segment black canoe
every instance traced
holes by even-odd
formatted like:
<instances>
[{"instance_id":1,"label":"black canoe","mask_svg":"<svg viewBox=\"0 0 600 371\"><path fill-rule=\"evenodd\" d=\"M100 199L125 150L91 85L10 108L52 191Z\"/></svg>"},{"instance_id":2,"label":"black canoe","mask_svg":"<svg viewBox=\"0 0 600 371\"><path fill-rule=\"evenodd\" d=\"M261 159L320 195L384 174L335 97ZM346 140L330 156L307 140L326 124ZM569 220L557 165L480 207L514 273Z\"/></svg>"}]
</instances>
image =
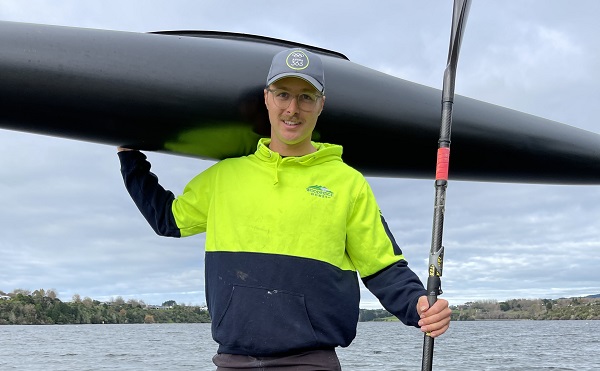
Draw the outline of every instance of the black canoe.
<instances>
[{"instance_id":1,"label":"black canoe","mask_svg":"<svg viewBox=\"0 0 600 371\"><path fill-rule=\"evenodd\" d=\"M183 31L140 33L9 22L0 22L0 128L36 133L112 145L121 145L207 159L219 159L253 153L258 137L269 135L269 130L262 92L272 56L283 48L301 46L321 54L326 72L326 105L317 125L314 140L344 145L344 160L369 176L379 176L430 179L434 178L441 109L441 91L394 77L349 61L343 54L283 40L237 33ZM600 184L600 135L549 120L457 95L454 102L450 179L525 183Z\"/></svg>"}]
</instances>

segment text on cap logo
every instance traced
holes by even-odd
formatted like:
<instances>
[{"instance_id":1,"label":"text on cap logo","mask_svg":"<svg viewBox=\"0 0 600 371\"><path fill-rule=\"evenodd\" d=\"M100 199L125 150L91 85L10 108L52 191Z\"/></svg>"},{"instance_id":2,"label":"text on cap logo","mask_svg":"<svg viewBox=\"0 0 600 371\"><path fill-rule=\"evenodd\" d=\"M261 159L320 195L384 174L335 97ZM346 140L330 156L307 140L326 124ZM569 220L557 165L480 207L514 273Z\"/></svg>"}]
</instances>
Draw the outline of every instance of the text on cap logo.
<instances>
[{"instance_id":1,"label":"text on cap logo","mask_svg":"<svg viewBox=\"0 0 600 371\"><path fill-rule=\"evenodd\" d=\"M288 56L286 60L286 63L289 68L296 70L302 70L308 67L309 63L309 60L307 55L301 51L292 51Z\"/></svg>"}]
</instances>

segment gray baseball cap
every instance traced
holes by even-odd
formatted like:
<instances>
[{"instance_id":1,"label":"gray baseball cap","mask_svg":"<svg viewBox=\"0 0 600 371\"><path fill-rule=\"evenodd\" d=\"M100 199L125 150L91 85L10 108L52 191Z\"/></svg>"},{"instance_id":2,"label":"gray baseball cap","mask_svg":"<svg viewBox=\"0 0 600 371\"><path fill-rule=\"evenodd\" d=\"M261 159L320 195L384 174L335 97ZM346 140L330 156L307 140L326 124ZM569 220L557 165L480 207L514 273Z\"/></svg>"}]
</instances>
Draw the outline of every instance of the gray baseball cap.
<instances>
[{"instance_id":1,"label":"gray baseball cap","mask_svg":"<svg viewBox=\"0 0 600 371\"><path fill-rule=\"evenodd\" d=\"M319 56L304 49L297 48L283 50L274 56L267 78L267 86L275 82L280 79L287 77L297 77L305 80L314 86L319 92L323 93L325 88L324 83L324 71L322 62Z\"/></svg>"}]
</instances>

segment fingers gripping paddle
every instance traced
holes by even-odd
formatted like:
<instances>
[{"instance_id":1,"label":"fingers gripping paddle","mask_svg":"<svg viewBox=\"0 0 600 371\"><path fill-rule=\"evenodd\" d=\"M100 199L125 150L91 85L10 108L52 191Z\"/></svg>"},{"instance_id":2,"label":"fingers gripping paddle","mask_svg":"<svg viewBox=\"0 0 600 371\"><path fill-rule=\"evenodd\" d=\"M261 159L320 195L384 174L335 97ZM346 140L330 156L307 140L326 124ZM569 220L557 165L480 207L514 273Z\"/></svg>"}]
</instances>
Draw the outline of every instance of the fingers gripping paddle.
<instances>
[{"instance_id":1,"label":"fingers gripping paddle","mask_svg":"<svg viewBox=\"0 0 600 371\"><path fill-rule=\"evenodd\" d=\"M444 249L442 242L445 201L445 192L447 187L450 149L450 142L452 118L452 109L454 97L454 89L456 70L463 32L470 6L469 0L455 0L454 5L451 34L447 65L444 74L442 97L442 106L440 136L438 143L435 188L436 189L433 222L432 240L428 266L428 278L427 282L428 300L430 308L437 300L437 296L442 293L441 283ZM425 333L423 347L422 370L432 371L434 339Z\"/></svg>"}]
</instances>

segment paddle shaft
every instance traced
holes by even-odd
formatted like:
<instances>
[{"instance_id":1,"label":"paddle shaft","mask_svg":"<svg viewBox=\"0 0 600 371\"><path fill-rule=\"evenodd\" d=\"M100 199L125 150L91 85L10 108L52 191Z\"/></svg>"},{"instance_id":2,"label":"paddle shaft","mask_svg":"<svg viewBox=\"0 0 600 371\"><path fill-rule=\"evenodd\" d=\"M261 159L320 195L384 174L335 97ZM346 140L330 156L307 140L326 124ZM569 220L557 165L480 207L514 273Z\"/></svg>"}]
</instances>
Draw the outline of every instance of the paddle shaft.
<instances>
[{"instance_id":1,"label":"paddle shaft","mask_svg":"<svg viewBox=\"0 0 600 371\"><path fill-rule=\"evenodd\" d=\"M458 58L464 26L470 6L469 0L455 0L454 4L451 34L447 66L444 73L442 96L442 107L440 133L437 156L435 188L435 197L431 246L428 267L428 278L427 283L428 301L430 308L437 300L438 295L442 294L441 284L444 250L442 243L446 192L448 181L448 176L451 136L452 112L454 97L454 85ZM432 371L434 340L427 332L424 336L422 366L423 371Z\"/></svg>"}]
</instances>

